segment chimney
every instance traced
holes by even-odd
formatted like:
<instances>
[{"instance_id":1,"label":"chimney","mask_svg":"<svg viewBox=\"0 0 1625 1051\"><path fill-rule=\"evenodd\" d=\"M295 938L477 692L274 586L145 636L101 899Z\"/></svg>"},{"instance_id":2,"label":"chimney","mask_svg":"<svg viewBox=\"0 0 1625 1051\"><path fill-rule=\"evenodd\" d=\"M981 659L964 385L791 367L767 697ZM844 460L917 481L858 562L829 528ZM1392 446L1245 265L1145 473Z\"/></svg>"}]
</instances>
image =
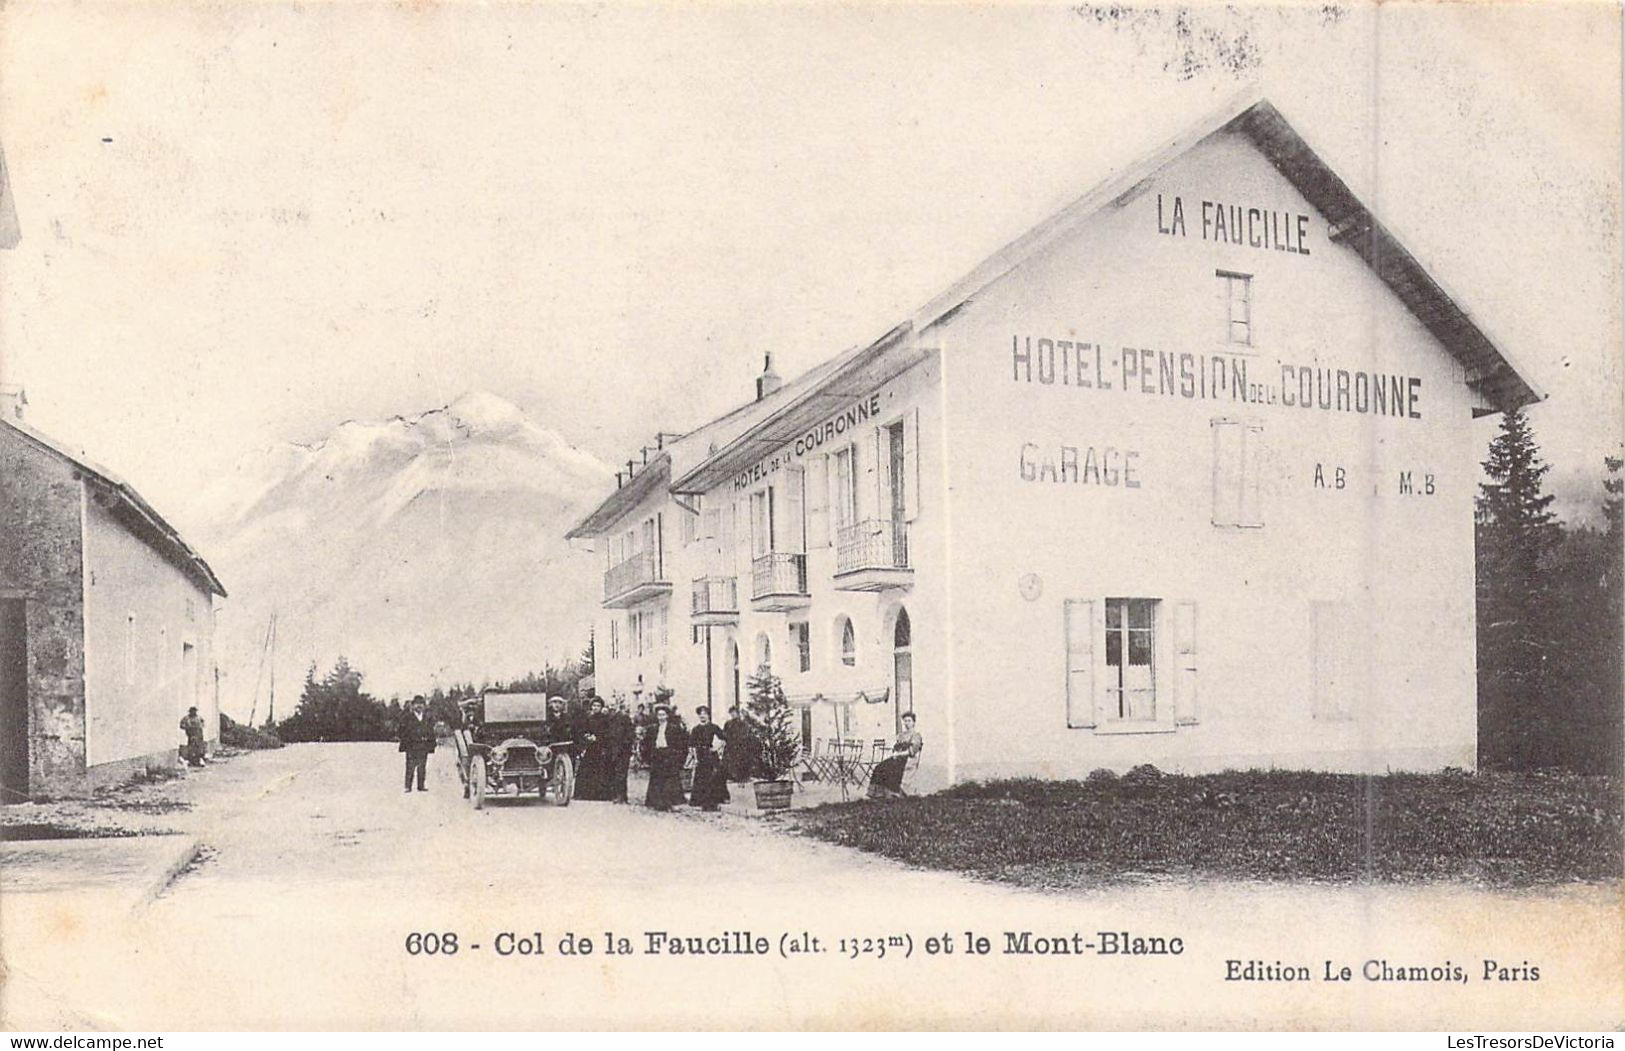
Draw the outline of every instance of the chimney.
<instances>
[{"instance_id":1,"label":"chimney","mask_svg":"<svg viewBox=\"0 0 1625 1051\"><path fill-rule=\"evenodd\" d=\"M12 421L22 421L28 401L24 389L17 386L0 385L0 418Z\"/></svg>"},{"instance_id":2,"label":"chimney","mask_svg":"<svg viewBox=\"0 0 1625 1051\"><path fill-rule=\"evenodd\" d=\"M778 390L782 385L782 380L773 369L771 352L767 352L765 356L764 369L761 375L756 379L756 400L759 401Z\"/></svg>"}]
</instances>

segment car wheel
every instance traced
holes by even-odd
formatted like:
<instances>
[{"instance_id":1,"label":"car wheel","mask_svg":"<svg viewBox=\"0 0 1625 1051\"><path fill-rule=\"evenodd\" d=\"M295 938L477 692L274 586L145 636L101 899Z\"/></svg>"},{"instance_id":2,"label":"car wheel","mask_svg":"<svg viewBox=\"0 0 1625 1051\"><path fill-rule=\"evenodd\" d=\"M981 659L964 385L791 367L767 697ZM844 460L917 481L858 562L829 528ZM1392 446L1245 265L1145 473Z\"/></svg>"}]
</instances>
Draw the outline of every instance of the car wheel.
<instances>
[{"instance_id":1,"label":"car wheel","mask_svg":"<svg viewBox=\"0 0 1625 1051\"><path fill-rule=\"evenodd\" d=\"M574 781L573 763L568 755L560 755L554 760L552 777L547 789L554 803L559 806L568 806L573 797Z\"/></svg>"},{"instance_id":2,"label":"car wheel","mask_svg":"<svg viewBox=\"0 0 1625 1051\"><path fill-rule=\"evenodd\" d=\"M486 770L486 759L482 756L475 756L470 759L468 777L469 797L475 810L483 809L485 799L487 783Z\"/></svg>"}]
</instances>

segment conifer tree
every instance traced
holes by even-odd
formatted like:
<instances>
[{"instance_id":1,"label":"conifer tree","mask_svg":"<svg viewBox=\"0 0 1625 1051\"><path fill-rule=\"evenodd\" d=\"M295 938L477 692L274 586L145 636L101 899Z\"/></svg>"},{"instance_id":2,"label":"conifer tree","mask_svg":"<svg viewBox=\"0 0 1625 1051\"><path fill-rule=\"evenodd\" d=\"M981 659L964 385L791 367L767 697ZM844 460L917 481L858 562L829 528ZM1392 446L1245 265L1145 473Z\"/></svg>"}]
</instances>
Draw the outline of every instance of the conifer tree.
<instances>
[{"instance_id":1,"label":"conifer tree","mask_svg":"<svg viewBox=\"0 0 1625 1051\"><path fill-rule=\"evenodd\" d=\"M1555 732L1562 720L1555 708L1563 699L1552 696L1553 672L1561 643L1553 626L1559 600L1543 566L1562 534L1550 507L1554 497L1543 492L1543 480L1549 468L1542 460L1528 421L1519 409L1506 412L1483 466L1489 480L1481 483L1476 508L1479 717L1479 759L1482 766L1526 769L1556 762Z\"/></svg>"}]
</instances>

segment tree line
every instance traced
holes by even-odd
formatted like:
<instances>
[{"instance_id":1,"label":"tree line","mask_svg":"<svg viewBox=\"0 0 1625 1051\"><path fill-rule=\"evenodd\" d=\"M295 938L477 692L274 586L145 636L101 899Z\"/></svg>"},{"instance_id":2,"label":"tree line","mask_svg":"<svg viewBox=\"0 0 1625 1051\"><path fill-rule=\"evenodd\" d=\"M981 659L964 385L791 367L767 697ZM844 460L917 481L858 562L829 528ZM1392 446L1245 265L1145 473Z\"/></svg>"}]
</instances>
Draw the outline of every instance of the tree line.
<instances>
[{"instance_id":1,"label":"tree line","mask_svg":"<svg viewBox=\"0 0 1625 1051\"><path fill-rule=\"evenodd\" d=\"M334 742L395 740L404 706L399 698L382 701L364 690L364 674L341 655L330 670L320 675L314 662L307 671L300 697L292 714L274 724L275 733L284 742ZM549 663L541 669L508 681L467 682L444 687L438 685L423 693L432 719L453 727L461 724L460 702L487 689L544 693L576 699L589 655L590 647L582 659L555 666Z\"/></svg>"}]
</instances>

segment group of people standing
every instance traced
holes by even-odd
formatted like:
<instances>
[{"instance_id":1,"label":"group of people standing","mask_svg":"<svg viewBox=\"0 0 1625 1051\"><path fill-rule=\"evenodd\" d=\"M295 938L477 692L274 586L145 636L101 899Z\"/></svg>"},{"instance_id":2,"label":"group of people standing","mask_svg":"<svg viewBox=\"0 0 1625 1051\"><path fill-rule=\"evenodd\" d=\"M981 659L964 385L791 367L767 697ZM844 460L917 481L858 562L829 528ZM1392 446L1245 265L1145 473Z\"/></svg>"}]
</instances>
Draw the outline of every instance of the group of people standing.
<instances>
[{"instance_id":1,"label":"group of people standing","mask_svg":"<svg viewBox=\"0 0 1625 1051\"><path fill-rule=\"evenodd\" d=\"M635 760L648 769L649 778L644 803L652 809L665 811L688 804L710 812L730 801L729 783L749 782L756 772L753 729L738 705L731 708L725 725L715 725L708 706L699 706L692 730L671 704L638 705L635 714L628 714L623 704L608 708L602 698L593 697L584 716L571 716L563 697L549 700L548 724L550 741L567 742L577 765L574 799L627 803L629 776ZM903 796L924 746L912 713L903 714L901 731L889 758L877 764L870 779L870 796ZM423 791L427 756L435 750L436 734L422 696L410 701L399 726L400 751L405 754L405 791ZM188 736L201 738L201 719L192 728L183 720ZM684 771L692 769L691 788L684 785Z\"/></svg>"},{"instance_id":2,"label":"group of people standing","mask_svg":"<svg viewBox=\"0 0 1625 1051\"><path fill-rule=\"evenodd\" d=\"M728 781L749 779L750 729L737 706L726 726L717 727L707 706L698 707L692 730L670 704L639 705L634 716L620 709L608 710L601 699L593 698L577 739L581 745L576 797L580 799L627 802L627 779L634 758L648 770L649 780L644 802L652 809L668 810L688 803L711 812L730 800ZM685 789L683 773L692 768L692 789Z\"/></svg>"}]
</instances>

